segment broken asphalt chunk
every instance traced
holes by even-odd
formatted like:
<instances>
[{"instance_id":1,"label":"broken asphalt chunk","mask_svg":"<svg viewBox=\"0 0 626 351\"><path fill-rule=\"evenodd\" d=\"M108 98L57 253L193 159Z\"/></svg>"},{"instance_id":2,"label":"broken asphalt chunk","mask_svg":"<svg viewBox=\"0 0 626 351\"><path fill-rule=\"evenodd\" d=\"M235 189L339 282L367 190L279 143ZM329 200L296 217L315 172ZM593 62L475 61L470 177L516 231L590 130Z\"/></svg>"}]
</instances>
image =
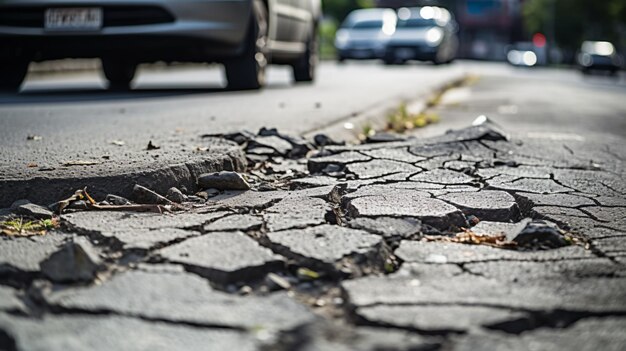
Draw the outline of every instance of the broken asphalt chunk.
<instances>
[{"instance_id":1,"label":"broken asphalt chunk","mask_svg":"<svg viewBox=\"0 0 626 351\"><path fill-rule=\"evenodd\" d=\"M536 246L545 246L555 248L568 245L567 241L565 240L564 233L556 224L548 221L540 220L535 220L525 219L519 223L516 227L508 231L506 234L507 241L515 242L521 246L527 246L531 247Z\"/></svg>"},{"instance_id":2,"label":"broken asphalt chunk","mask_svg":"<svg viewBox=\"0 0 626 351\"><path fill-rule=\"evenodd\" d=\"M222 171L217 173L207 174L203 174L198 177L198 185L204 189L211 188L221 190L249 190L250 186L248 183L239 173L231 171Z\"/></svg>"},{"instance_id":3,"label":"broken asphalt chunk","mask_svg":"<svg viewBox=\"0 0 626 351\"><path fill-rule=\"evenodd\" d=\"M283 265L282 258L268 249L261 246L255 241L241 232L215 232L189 239L177 244L158 250L157 254L168 261L185 265L188 270L204 276L217 283L226 284L261 279L267 272L280 269Z\"/></svg>"},{"instance_id":4,"label":"broken asphalt chunk","mask_svg":"<svg viewBox=\"0 0 626 351\"><path fill-rule=\"evenodd\" d=\"M86 239L78 238L66 244L59 250L52 254L45 260L40 263L40 267L41 271L46 277L55 282L67 282L92 281L101 264L100 259L89 242Z\"/></svg>"},{"instance_id":5,"label":"broken asphalt chunk","mask_svg":"<svg viewBox=\"0 0 626 351\"><path fill-rule=\"evenodd\" d=\"M368 271L381 271L386 257L383 241L381 237L359 230L329 225L268 233L268 239L275 250L285 256L297 260L301 264L316 270L321 270L333 274L346 271L353 275L358 276Z\"/></svg>"}]
</instances>

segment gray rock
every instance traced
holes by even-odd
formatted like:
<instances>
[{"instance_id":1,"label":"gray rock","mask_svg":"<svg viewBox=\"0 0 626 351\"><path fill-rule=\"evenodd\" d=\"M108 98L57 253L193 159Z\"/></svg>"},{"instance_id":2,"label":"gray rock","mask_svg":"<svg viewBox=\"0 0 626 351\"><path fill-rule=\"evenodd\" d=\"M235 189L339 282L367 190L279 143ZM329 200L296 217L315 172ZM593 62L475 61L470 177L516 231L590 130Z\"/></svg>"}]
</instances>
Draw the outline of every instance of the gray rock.
<instances>
[{"instance_id":1,"label":"gray rock","mask_svg":"<svg viewBox=\"0 0 626 351\"><path fill-rule=\"evenodd\" d=\"M67 282L90 281L94 279L95 275L101 264L100 258L91 245L86 239L81 238L77 238L66 244L58 251L52 254L45 260L40 263L40 267L41 271L46 277L55 282Z\"/></svg>"},{"instance_id":2,"label":"gray rock","mask_svg":"<svg viewBox=\"0 0 626 351\"><path fill-rule=\"evenodd\" d=\"M312 138L316 146L322 147L330 145L345 145L345 142L341 142L341 143L334 140L325 134L317 134Z\"/></svg>"},{"instance_id":3,"label":"gray rock","mask_svg":"<svg viewBox=\"0 0 626 351\"><path fill-rule=\"evenodd\" d=\"M387 160L373 160L368 162L363 162L353 163L346 166L346 171L356 175L360 179L368 179L381 177L387 175L399 173L407 174L403 179L411 175L421 171L421 169L410 164L402 162Z\"/></svg>"},{"instance_id":4,"label":"gray rock","mask_svg":"<svg viewBox=\"0 0 626 351\"><path fill-rule=\"evenodd\" d=\"M105 198L104 202L105 201L111 205L127 205L131 203L129 200L123 197L111 194L108 194Z\"/></svg>"},{"instance_id":5,"label":"gray rock","mask_svg":"<svg viewBox=\"0 0 626 351\"><path fill-rule=\"evenodd\" d=\"M185 201L186 200L186 196L178 189L175 187L173 187L169 189L166 195L166 198L171 201L179 204Z\"/></svg>"},{"instance_id":6,"label":"gray rock","mask_svg":"<svg viewBox=\"0 0 626 351\"><path fill-rule=\"evenodd\" d=\"M382 249L383 243L381 237L360 230L328 225L324 225L298 230L291 230L271 233L267 234L269 240L275 250L283 255L303 262L314 269L333 271L341 268L344 259L351 259L363 266L369 265L381 267L384 260Z\"/></svg>"},{"instance_id":7,"label":"gray rock","mask_svg":"<svg viewBox=\"0 0 626 351\"><path fill-rule=\"evenodd\" d=\"M352 218L363 217L405 217L416 218L420 220L424 223L440 229L446 229L452 226L461 227L467 227L468 225L462 213L455 207L440 200L426 197L421 192L398 189L380 189L375 192L345 201L346 211Z\"/></svg>"},{"instance_id":8,"label":"gray rock","mask_svg":"<svg viewBox=\"0 0 626 351\"><path fill-rule=\"evenodd\" d=\"M437 197L454 205L463 211L467 215L473 215L482 220L495 221L518 221L520 216L520 211L514 198L508 193L501 191L493 191L486 190L477 192L456 192Z\"/></svg>"},{"instance_id":9,"label":"gray rock","mask_svg":"<svg viewBox=\"0 0 626 351\"><path fill-rule=\"evenodd\" d=\"M158 250L157 254L170 262L184 264L188 269L219 283L223 284L260 279L268 272L272 270L280 269L283 265L282 258L274 254L268 249L261 246L255 241L241 232L216 232L189 239L177 244Z\"/></svg>"},{"instance_id":10,"label":"gray rock","mask_svg":"<svg viewBox=\"0 0 626 351\"><path fill-rule=\"evenodd\" d=\"M503 261L513 260L520 261L556 261L564 259L578 259L595 257L592 252L579 246L568 246L553 250L531 251L521 251L501 249L483 245L472 245L457 243L414 241L405 241L401 242L400 247L394 252L398 257L406 262L423 263L429 263L429 257L436 255L444 256L447 263L461 264L475 262L492 261L496 260Z\"/></svg>"},{"instance_id":11,"label":"gray rock","mask_svg":"<svg viewBox=\"0 0 626 351\"><path fill-rule=\"evenodd\" d=\"M434 333L451 332L465 332L483 327L492 327L504 323L529 319L530 315L520 312L516 312L506 309L477 306L451 306L447 305L439 306L405 306L380 305L376 306L358 308L355 313L368 322L378 325L406 328Z\"/></svg>"},{"instance_id":12,"label":"gray rock","mask_svg":"<svg viewBox=\"0 0 626 351\"><path fill-rule=\"evenodd\" d=\"M57 233L50 233L43 236L35 236L28 238L23 237L13 238L0 237L0 275L9 273L22 272L28 272L33 273L39 271L39 263L44 260L51 254L56 251L61 244L66 240L67 236Z\"/></svg>"},{"instance_id":13,"label":"gray rock","mask_svg":"<svg viewBox=\"0 0 626 351\"><path fill-rule=\"evenodd\" d=\"M239 173L230 171L224 171L216 173L208 174L203 174L198 177L198 183L200 187L205 188L212 188L220 190L249 190L250 186L248 183Z\"/></svg>"},{"instance_id":14,"label":"gray rock","mask_svg":"<svg viewBox=\"0 0 626 351\"><path fill-rule=\"evenodd\" d=\"M217 350L244 350L249 351L258 350L259 342L250 334L240 331L221 329L200 329L195 327L152 321L146 321L135 318L116 316L53 316L49 315L36 319L6 315L0 315L0 328L7 333L12 345L8 349L23 350L76 351L88 350L99 351L122 350L151 351L162 351L179 349L190 350L206 350L208 345Z\"/></svg>"},{"instance_id":15,"label":"gray rock","mask_svg":"<svg viewBox=\"0 0 626 351\"><path fill-rule=\"evenodd\" d=\"M14 208L14 212L19 215L32 217L39 219L49 219L53 217L53 212L46 208L42 206L31 203L22 203Z\"/></svg>"},{"instance_id":16,"label":"gray rock","mask_svg":"<svg viewBox=\"0 0 626 351\"><path fill-rule=\"evenodd\" d=\"M256 136L248 145L248 150L252 150L257 147L268 148L272 149L276 153L283 156L287 156L292 150L292 145L287 141L279 137L275 136Z\"/></svg>"},{"instance_id":17,"label":"gray rock","mask_svg":"<svg viewBox=\"0 0 626 351\"><path fill-rule=\"evenodd\" d=\"M531 221L526 220L521 222L513 229L506 233L507 240L515 242L521 246L529 246L538 245L552 247L562 247L568 245L563 236L563 232L556 224L546 221L537 220Z\"/></svg>"},{"instance_id":18,"label":"gray rock","mask_svg":"<svg viewBox=\"0 0 626 351\"><path fill-rule=\"evenodd\" d=\"M236 214L222 218L204 226L203 229L205 232L224 231L230 231L234 230L245 231L253 229L258 229L263 225L263 221L260 217L252 215L240 215Z\"/></svg>"},{"instance_id":19,"label":"gray rock","mask_svg":"<svg viewBox=\"0 0 626 351\"><path fill-rule=\"evenodd\" d=\"M170 322L219 327L242 328L259 332L275 332L292 330L312 321L314 317L307 309L283 293L276 293L266 296L237 296L213 290L206 280L194 274L188 273L177 273L130 271L120 273L99 285L46 292L44 298L50 305L83 312L109 311L117 314L130 315L147 319L156 319Z\"/></svg>"},{"instance_id":20,"label":"gray rock","mask_svg":"<svg viewBox=\"0 0 626 351\"><path fill-rule=\"evenodd\" d=\"M136 184L133 188L132 197L135 202L143 204L159 204L166 205L172 203L168 199L157 193L143 186Z\"/></svg>"}]
</instances>

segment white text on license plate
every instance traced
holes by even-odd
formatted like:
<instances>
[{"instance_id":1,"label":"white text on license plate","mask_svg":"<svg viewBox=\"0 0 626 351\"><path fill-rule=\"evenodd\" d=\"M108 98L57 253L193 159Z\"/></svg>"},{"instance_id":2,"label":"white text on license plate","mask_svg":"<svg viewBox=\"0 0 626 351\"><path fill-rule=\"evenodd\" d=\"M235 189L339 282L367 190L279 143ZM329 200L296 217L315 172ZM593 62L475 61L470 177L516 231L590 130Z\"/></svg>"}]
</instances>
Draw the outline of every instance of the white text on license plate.
<instances>
[{"instance_id":1,"label":"white text on license plate","mask_svg":"<svg viewBox=\"0 0 626 351\"><path fill-rule=\"evenodd\" d=\"M45 11L45 29L48 30L72 31L91 30L99 30L102 26L102 8L52 8Z\"/></svg>"}]
</instances>

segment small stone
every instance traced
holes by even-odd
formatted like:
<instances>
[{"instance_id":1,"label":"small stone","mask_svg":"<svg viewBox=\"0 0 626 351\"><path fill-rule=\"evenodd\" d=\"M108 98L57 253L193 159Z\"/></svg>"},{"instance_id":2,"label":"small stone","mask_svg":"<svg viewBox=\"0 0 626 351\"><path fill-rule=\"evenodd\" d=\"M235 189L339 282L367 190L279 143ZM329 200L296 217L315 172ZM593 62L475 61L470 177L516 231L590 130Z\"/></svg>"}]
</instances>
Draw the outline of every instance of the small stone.
<instances>
[{"instance_id":1,"label":"small stone","mask_svg":"<svg viewBox=\"0 0 626 351\"><path fill-rule=\"evenodd\" d=\"M91 246L85 239L77 239L74 241L66 244L58 251L49 256L48 258L40 263L40 268L43 274L51 280L55 282L63 282L92 281L100 265L100 259Z\"/></svg>"},{"instance_id":2,"label":"small stone","mask_svg":"<svg viewBox=\"0 0 626 351\"><path fill-rule=\"evenodd\" d=\"M123 197L111 194L109 194L104 198L106 202L112 205L117 205L119 206L128 205L132 203L127 199Z\"/></svg>"},{"instance_id":3,"label":"small stone","mask_svg":"<svg viewBox=\"0 0 626 351\"><path fill-rule=\"evenodd\" d=\"M178 189L176 187L172 187L167 191L166 198L173 202L177 203L181 203L185 201L186 200L186 196Z\"/></svg>"},{"instance_id":4,"label":"small stone","mask_svg":"<svg viewBox=\"0 0 626 351\"><path fill-rule=\"evenodd\" d=\"M89 208L87 204L84 200L78 200L70 203L70 204L67 208L71 209L80 210L88 210Z\"/></svg>"},{"instance_id":5,"label":"small stone","mask_svg":"<svg viewBox=\"0 0 626 351\"><path fill-rule=\"evenodd\" d=\"M340 143L334 140L327 135L325 134L316 134L313 138L314 142L316 145L321 147L329 145L343 145L346 143Z\"/></svg>"},{"instance_id":6,"label":"small stone","mask_svg":"<svg viewBox=\"0 0 626 351\"><path fill-rule=\"evenodd\" d=\"M153 191L147 188L137 184L133 188L132 197L137 203L146 204L160 204L165 205L172 203L168 199Z\"/></svg>"},{"instance_id":7,"label":"small stone","mask_svg":"<svg viewBox=\"0 0 626 351\"><path fill-rule=\"evenodd\" d=\"M14 210L16 214L32 217L40 219L49 219L53 217L53 212L42 206L31 203L24 203L17 206Z\"/></svg>"},{"instance_id":8,"label":"small stone","mask_svg":"<svg viewBox=\"0 0 626 351\"><path fill-rule=\"evenodd\" d=\"M231 171L222 171L217 173L207 174L202 174L198 179L198 183L200 187L207 188L213 188L219 190L249 190L250 186L248 183L239 173Z\"/></svg>"},{"instance_id":9,"label":"small stone","mask_svg":"<svg viewBox=\"0 0 626 351\"><path fill-rule=\"evenodd\" d=\"M270 290L278 290L282 289L287 290L291 288L291 285L288 280L281 276L277 274L273 273L268 273L265 280Z\"/></svg>"},{"instance_id":10,"label":"small stone","mask_svg":"<svg viewBox=\"0 0 626 351\"><path fill-rule=\"evenodd\" d=\"M10 207L10 209L14 210L23 205L31 203L29 200L25 199L22 199L14 201Z\"/></svg>"},{"instance_id":11,"label":"small stone","mask_svg":"<svg viewBox=\"0 0 626 351\"><path fill-rule=\"evenodd\" d=\"M546 245L553 248L566 246L567 244L562 234L562 232L557 225L551 222L540 220L531 221L526 220L523 221L511 231L507 232L507 240L515 242L521 246L536 245Z\"/></svg>"}]
</instances>

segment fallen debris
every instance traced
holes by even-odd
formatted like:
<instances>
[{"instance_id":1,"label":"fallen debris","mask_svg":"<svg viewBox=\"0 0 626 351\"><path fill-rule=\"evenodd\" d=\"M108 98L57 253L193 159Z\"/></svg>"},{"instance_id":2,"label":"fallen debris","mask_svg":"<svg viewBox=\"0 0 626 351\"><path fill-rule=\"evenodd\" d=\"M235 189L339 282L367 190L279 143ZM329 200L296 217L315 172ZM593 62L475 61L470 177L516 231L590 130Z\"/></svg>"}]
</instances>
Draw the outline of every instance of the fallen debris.
<instances>
[{"instance_id":1,"label":"fallen debris","mask_svg":"<svg viewBox=\"0 0 626 351\"><path fill-rule=\"evenodd\" d=\"M147 151L156 150L160 149L161 147L159 146L155 146L157 145L153 144L151 140L150 140L146 148Z\"/></svg>"},{"instance_id":2,"label":"fallen debris","mask_svg":"<svg viewBox=\"0 0 626 351\"><path fill-rule=\"evenodd\" d=\"M41 272L48 278L53 281L62 283L67 282L90 281L94 279L95 275L101 264L101 260L95 252L90 243L86 239L78 238L71 242L66 244L62 248L40 263Z\"/></svg>"},{"instance_id":3,"label":"fallen debris","mask_svg":"<svg viewBox=\"0 0 626 351\"><path fill-rule=\"evenodd\" d=\"M211 188L221 190L249 190L250 186L244 177L238 173L233 171L223 171L215 173L207 174L203 174L198 177L198 185L202 188L207 189Z\"/></svg>"}]
</instances>

